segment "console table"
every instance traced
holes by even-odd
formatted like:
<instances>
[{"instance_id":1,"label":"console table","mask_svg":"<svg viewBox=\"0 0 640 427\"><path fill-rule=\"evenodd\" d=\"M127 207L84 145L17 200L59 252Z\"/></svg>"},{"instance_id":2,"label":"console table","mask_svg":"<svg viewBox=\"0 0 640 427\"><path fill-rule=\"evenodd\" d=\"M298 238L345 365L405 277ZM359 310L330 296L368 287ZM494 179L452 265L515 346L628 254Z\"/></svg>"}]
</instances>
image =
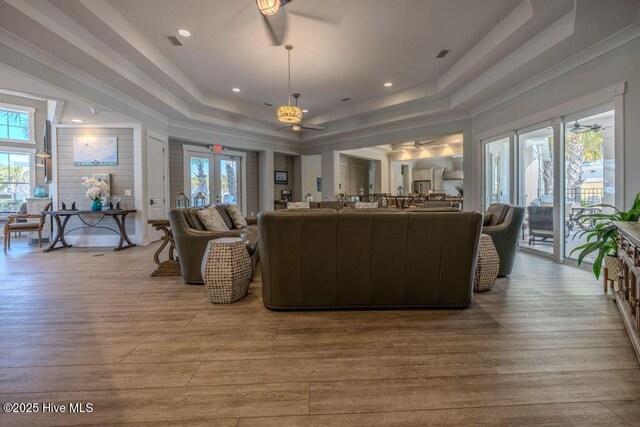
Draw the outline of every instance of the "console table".
<instances>
[{"instance_id":1,"label":"console table","mask_svg":"<svg viewBox=\"0 0 640 427\"><path fill-rule=\"evenodd\" d=\"M71 210L45 211L41 213L45 215L50 215L55 223L55 235L49 246L43 252L48 252L57 249L72 247L65 241L65 234L78 229L87 228L93 228L110 230L120 236L119 244L113 251L117 251L131 247L136 246L128 237L125 224L127 215L137 212L135 210L110 209L108 210L95 211L89 210ZM84 225L78 226L67 232L66 227L69 220L72 216L77 216ZM112 217L118 229L100 225L106 217ZM90 223L85 220L83 216L102 217L95 223ZM61 246L55 247L59 242Z\"/></svg>"},{"instance_id":2,"label":"console table","mask_svg":"<svg viewBox=\"0 0 640 427\"><path fill-rule=\"evenodd\" d=\"M634 348L639 359L640 359L640 223L636 222L614 222L618 229L618 240L620 271L618 289L613 290L614 298L620 311Z\"/></svg>"},{"instance_id":3,"label":"console table","mask_svg":"<svg viewBox=\"0 0 640 427\"><path fill-rule=\"evenodd\" d=\"M154 271L150 276L177 276L181 275L181 271L179 263L175 254L175 246L169 220L162 219L160 220L148 220L148 224L154 227L155 229L163 232L162 243L154 254L154 260L158 267ZM169 246L168 255L168 259L164 261L160 261L160 255L168 244Z\"/></svg>"}]
</instances>

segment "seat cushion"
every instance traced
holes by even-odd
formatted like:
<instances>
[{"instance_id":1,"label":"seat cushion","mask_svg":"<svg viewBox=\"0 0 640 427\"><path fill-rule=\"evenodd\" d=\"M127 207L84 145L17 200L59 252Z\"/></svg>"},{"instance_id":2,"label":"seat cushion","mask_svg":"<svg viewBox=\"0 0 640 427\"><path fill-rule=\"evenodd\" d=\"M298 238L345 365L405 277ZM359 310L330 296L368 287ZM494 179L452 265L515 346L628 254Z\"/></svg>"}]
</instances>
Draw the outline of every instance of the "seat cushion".
<instances>
[{"instance_id":1,"label":"seat cushion","mask_svg":"<svg viewBox=\"0 0 640 427\"><path fill-rule=\"evenodd\" d=\"M207 208L197 211L197 215L204 225L208 231L228 231L228 229L225 222L219 213L216 207L211 206Z\"/></svg>"},{"instance_id":2,"label":"seat cushion","mask_svg":"<svg viewBox=\"0 0 640 427\"><path fill-rule=\"evenodd\" d=\"M494 214L488 213L484 215L483 224L483 226L489 226L491 222L493 215Z\"/></svg>"},{"instance_id":3,"label":"seat cushion","mask_svg":"<svg viewBox=\"0 0 640 427\"><path fill-rule=\"evenodd\" d=\"M247 226L247 222L242 213L238 207L234 205L227 205L227 210L228 214L232 220L234 228L243 228Z\"/></svg>"}]
</instances>

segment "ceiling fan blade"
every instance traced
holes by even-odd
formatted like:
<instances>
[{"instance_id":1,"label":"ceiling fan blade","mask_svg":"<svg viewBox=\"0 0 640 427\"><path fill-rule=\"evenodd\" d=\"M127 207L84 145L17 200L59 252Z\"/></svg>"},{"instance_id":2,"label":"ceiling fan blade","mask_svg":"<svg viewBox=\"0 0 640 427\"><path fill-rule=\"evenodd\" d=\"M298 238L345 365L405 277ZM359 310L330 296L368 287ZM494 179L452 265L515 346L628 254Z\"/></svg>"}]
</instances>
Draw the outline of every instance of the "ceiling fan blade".
<instances>
[{"instance_id":1,"label":"ceiling fan blade","mask_svg":"<svg viewBox=\"0 0 640 427\"><path fill-rule=\"evenodd\" d=\"M279 46L283 44L285 40L287 32L287 15L285 11L283 11L275 15L271 16L262 15L264 25L269 35L274 46Z\"/></svg>"},{"instance_id":2,"label":"ceiling fan blade","mask_svg":"<svg viewBox=\"0 0 640 427\"><path fill-rule=\"evenodd\" d=\"M319 127L311 125L306 126L304 125L300 128L307 130L324 131L324 128Z\"/></svg>"},{"instance_id":3,"label":"ceiling fan blade","mask_svg":"<svg viewBox=\"0 0 640 427\"><path fill-rule=\"evenodd\" d=\"M294 11L288 11L293 15L294 15L311 20L334 26L339 26L341 23L343 18L342 16L338 17L328 17L315 15L302 12Z\"/></svg>"},{"instance_id":4,"label":"ceiling fan blade","mask_svg":"<svg viewBox=\"0 0 640 427\"><path fill-rule=\"evenodd\" d=\"M283 126L275 129L275 131L279 131L287 129L289 129L292 127L289 125L285 125L287 126Z\"/></svg>"}]
</instances>

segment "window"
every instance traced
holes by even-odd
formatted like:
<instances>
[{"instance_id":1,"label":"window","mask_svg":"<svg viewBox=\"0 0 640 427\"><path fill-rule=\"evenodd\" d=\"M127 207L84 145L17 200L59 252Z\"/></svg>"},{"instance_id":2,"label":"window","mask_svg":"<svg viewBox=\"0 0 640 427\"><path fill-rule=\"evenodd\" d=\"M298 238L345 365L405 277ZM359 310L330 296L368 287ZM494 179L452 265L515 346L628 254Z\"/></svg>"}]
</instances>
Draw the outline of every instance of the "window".
<instances>
[{"instance_id":1,"label":"window","mask_svg":"<svg viewBox=\"0 0 640 427\"><path fill-rule=\"evenodd\" d=\"M27 153L20 153L0 151L0 211L17 211L30 195L32 175L31 165L32 163L32 155Z\"/></svg>"},{"instance_id":2,"label":"window","mask_svg":"<svg viewBox=\"0 0 640 427\"><path fill-rule=\"evenodd\" d=\"M33 118L34 110L32 109L5 104L0 104L0 140L20 142L34 142L33 127Z\"/></svg>"}]
</instances>

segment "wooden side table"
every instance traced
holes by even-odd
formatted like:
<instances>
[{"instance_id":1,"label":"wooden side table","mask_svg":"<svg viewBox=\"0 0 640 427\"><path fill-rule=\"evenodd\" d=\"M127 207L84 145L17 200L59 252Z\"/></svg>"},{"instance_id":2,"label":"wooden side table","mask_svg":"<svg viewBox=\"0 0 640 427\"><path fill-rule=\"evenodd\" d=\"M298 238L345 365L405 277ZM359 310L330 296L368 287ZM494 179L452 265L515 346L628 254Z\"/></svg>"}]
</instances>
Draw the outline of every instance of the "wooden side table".
<instances>
[{"instance_id":1,"label":"wooden side table","mask_svg":"<svg viewBox=\"0 0 640 427\"><path fill-rule=\"evenodd\" d=\"M150 276L181 276L181 270L177 257L174 255L175 251L175 247L170 225L169 220L162 220L149 220L148 224L152 225L155 229L163 232L162 243L154 254L154 260L158 267L154 271ZM160 261L160 255L168 244L169 246L168 255L168 259L164 261Z\"/></svg>"}]
</instances>

